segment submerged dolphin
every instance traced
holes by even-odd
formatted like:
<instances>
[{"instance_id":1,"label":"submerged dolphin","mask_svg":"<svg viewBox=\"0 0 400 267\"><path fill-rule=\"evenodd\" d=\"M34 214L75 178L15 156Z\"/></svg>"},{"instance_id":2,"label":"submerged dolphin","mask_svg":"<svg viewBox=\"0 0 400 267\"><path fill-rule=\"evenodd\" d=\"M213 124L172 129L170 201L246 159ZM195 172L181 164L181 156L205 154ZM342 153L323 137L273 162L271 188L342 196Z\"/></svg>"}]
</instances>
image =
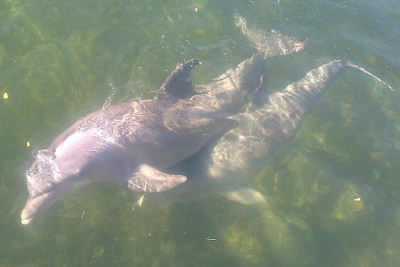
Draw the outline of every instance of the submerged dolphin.
<instances>
[{"instance_id":1,"label":"submerged dolphin","mask_svg":"<svg viewBox=\"0 0 400 267\"><path fill-rule=\"evenodd\" d=\"M166 174L163 170L195 154L214 137L223 133L234 125L234 121L225 117L238 112L243 105L247 92L236 88L242 88L250 75L263 71L264 63L255 57L249 60L251 64L239 64L235 80L225 81L224 89L220 86L204 94L196 94L189 80L190 71L200 63L195 60L189 61L177 67L158 91L155 98L106 107L81 119L56 138L49 148L39 151L33 164L26 174L29 197L21 214L21 224L29 224L39 211L50 205L67 192L93 182L104 181L114 182L132 191L148 193L161 192L172 188L186 181L186 177L181 174ZM251 92L258 86L246 83L246 88ZM237 70L231 70L232 74Z\"/></svg>"},{"instance_id":2,"label":"submerged dolphin","mask_svg":"<svg viewBox=\"0 0 400 267\"><path fill-rule=\"evenodd\" d=\"M390 86L369 72L345 60L334 60L308 72L305 77L281 90L270 92L265 88L265 76L260 76L260 86L251 94L246 111L229 117L238 122L237 126L227 132L212 145L208 145L205 149L179 166L190 179L176 188L164 193L148 197L144 203L161 203L191 199L210 193L218 193L231 200L243 204L257 204L265 202L265 197L257 191L249 187L250 178L263 168L270 157L294 136L303 118L311 108L324 93L331 83L342 75L346 69L353 69L372 77L392 90ZM304 42L299 42L292 38L284 36L276 32L268 33L248 28L246 20L239 15L235 15L236 24L253 44L264 58L296 52L303 48ZM268 47L262 46L258 40L266 40Z\"/></svg>"},{"instance_id":3,"label":"submerged dolphin","mask_svg":"<svg viewBox=\"0 0 400 267\"><path fill-rule=\"evenodd\" d=\"M305 77L298 81L289 85L283 90L272 92L266 91L262 76L260 85L250 97L249 103L245 111L229 117L238 122L237 126L227 132L213 144L208 146L193 157L181 164L180 167L187 176L191 178L184 183L169 191L147 197L145 201L140 200L140 204L156 204L193 199L212 193L216 193L241 204L259 204L265 202L265 197L259 192L249 187L250 178L263 168L272 155L295 135L305 115L323 94L332 82L343 74L345 69L352 68L371 76L386 85L377 77L345 60L334 60L308 72Z\"/></svg>"},{"instance_id":4,"label":"submerged dolphin","mask_svg":"<svg viewBox=\"0 0 400 267\"><path fill-rule=\"evenodd\" d=\"M359 68L346 61L334 61L309 72L305 78L281 91L270 93L264 88L264 67L266 58L300 51L306 43L276 32L268 33L248 28L245 19L236 15L236 24L260 52L217 77L208 84L192 86L188 79L190 71L199 62L191 61L178 67L157 92L157 96L153 99L107 107L80 120L63 133L45 150L39 151L35 162L27 173L29 197L21 215L21 222L26 225L43 209L74 188L98 181L112 181L135 192L154 193L148 199L161 202L192 198L210 192L220 193L232 200L245 204L264 203L264 195L245 186L249 177L260 169L273 152L288 141L295 133L302 119L315 101L322 95L329 83L347 67ZM247 96L250 100L246 110L240 113ZM192 158L180 164L180 172L175 172L177 164L195 154ZM197 153L213 139L216 143Z\"/></svg>"}]
</instances>

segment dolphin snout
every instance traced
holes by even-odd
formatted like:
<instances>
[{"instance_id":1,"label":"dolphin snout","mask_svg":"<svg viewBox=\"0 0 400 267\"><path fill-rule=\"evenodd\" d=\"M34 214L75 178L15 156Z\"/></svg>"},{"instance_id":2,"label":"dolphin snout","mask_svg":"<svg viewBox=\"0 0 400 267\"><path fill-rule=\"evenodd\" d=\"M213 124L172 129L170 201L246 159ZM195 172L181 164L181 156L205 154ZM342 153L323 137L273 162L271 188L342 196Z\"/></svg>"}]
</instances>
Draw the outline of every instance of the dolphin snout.
<instances>
[{"instance_id":1,"label":"dolphin snout","mask_svg":"<svg viewBox=\"0 0 400 267\"><path fill-rule=\"evenodd\" d=\"M27 225L30 224L33 218L30 214L29 211L27 211L24 207L24 209L21 213L21 222L23 225Z\"/></svg>"},{"instance_id":2,"label":"dolphin snout","mask_svg":"<svg viewBox=\"0 0 400 267\"><path fill-rule=\"evenodd\" d=\"M54 194L53 192L49 192L36 197L29 197L21 213L21 224L26 225L30 224L37 214L46 207L50 206L55 200Z\"/></svg>"}]
</instances>

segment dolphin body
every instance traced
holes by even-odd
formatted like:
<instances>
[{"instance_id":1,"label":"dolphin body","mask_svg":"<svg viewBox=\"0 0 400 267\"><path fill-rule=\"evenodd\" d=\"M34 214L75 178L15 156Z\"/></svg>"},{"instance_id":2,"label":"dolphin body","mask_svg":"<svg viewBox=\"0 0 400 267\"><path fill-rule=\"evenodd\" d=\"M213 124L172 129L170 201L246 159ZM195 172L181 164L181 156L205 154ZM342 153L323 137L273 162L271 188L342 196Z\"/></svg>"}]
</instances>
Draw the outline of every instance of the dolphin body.
<instances>
[{"instance_id":1,"label":"dolphin body","mask_svg":"<svg viewBox=\"0 0 400 267\"><path fill-rule=\"evenodd\" d=\"M244 204L256 204L265 202L265 196L247 186L250 177L263 167L269 157L295 134L303 118L312 106L323 94L330 83L342 74L345 69L352 67L379 79L366 71L346 61L336 60L310 71L303 79L288 86L283 90L270 93L265 89L265 60L270 57L289 54L301 51L306 43L275 31L269 32L249 28L245 19L236 13L234 22L258 51L255 55L217 77L209 83L192 86L188 79L191 69L199 63L193 60L180 65L171 74L152 100L146 100L106 107L80 120L55 139L48 149L39 151L33 164L26 174L29 196L21 215L21 223L28 224L42 210L53 203L67 192L90 183L103 181L114 182L130 190L150 195L144 203L162 203L190 199L210 193L219 193L231 200ZM248 106L242 110L247 98Z\"/></svg>"},{"instance_id":2,"label":"dolphin body","mask_svg":"<svg viewBox=\"0 0 400 267\"><path fill-rule=\"evenodd\" d=\"M249 187L250 178L263 168L271 156L294 136L300 125L302 120L313 105L323 94L332 82L341 75L345 69L353 66L350 62L342 60L335 60L309 71L303 79L291 84L284 89L272 93L266 90L262 75L260 85L250 97L248 105L244 112L229 117L238 122L237 126L227 132L214 143L207 146L200 152L184 162L179 166L187 176L192 178L174 189L160 194L147 197L143 203L162 203L197 198L210 193L217 193L233 201L243 204L260 204L265 202L265 197L259 192Z\"/></svg>"},{"instance_id":3,"label":"dolphin body","mask_svg":"<svg viewBox=\"0 0 400 267\"><path fill-rule=\"evenodd\" d=\"M179 166L187 176L192 178L172 190L148 197L144 201L140 200L140 204L156 204L198 198L206 194L217 193L235 202L246 205L263 203L267 200L262 194L249 186L252 177L266 165L269 158L295 135L305 115L326 91L334 80L338 78L348 69L354 69L375 79L393 91L391 86L382 81L378 77L346 60L334 60L307 72L305 77L281 90L270 92L265 88L265 75L256 76L260 79L259 87L249 96L248 105L244 111L229 117L238 122L237 126L227 132L220 138L213 143L208 145L200 152ZM249 28L244 18L237 14L235 14L235 23L258 51L258 55L265 60L270 57L289 54L300 51L304 48L305 43L274 31L270 32ZM235 90L229 92L235 95Z\"/></svg>"},{"instance_id":4,"label":"dolphin body","mask_svg":"<svg viewBox=\"0 0 400 267\"><path fill-rule=\"evenodd\" d=\"M234 74L235 79L228 79L212 88L204 87L210 89L208 93L200 93L194 91L189 78L190 71L200 62L192 60L178 66L158 90L154 99L137 101L132 103L124 103L112 106L107 106L81 119L57 137L49 147L38 152L34 162L26 174L29 197L21 214L21 224L29 224L39 212L43 210L69 191L96 182L113 182L132 191L146 193L158 193L173 188L186 181L187 177L181 174L170 174L163 171L169 167L195 154L212 139L233 127L236 122L226 117L238 112L242 108L248 92L240 88L245 88L250 92L255 90L258 85L249 83L251 75L259 77L264 70L264 62L257 56L238 65L237 69L231 69L229 74Z\"/></svg>"}]
</instances>

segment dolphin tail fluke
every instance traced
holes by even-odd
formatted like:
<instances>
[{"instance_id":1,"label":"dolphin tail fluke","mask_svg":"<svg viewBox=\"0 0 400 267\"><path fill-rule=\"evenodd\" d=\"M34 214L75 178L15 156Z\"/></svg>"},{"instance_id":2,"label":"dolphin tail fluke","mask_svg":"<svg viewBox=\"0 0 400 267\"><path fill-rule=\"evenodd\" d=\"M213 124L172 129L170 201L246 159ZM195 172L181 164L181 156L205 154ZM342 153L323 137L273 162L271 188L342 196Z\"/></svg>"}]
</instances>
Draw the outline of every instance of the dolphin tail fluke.
<instances>
[{"instance_id":1,"label":"dolphin tail fluke","mask_svg":"<svg viewBox=\"0 0 400 267\"><path fill-rule=\"evenodd\" d=\"M296 38L281 34L275 30L267 31L260 29L256 29L248 26L248 23L246 19L238 13L236 12L234 16L234 20L235 24L263 58L265 59L281 55L286 55L302 51L307 44L307 40L303 41ZM373 78L393 91L393 89L390 85L383 81L378 77L370 72L356 65L349 61L341 60L342 64L355 69Z\"/></svg>"},{"instance_id":2,"label":"dolphin tail fluke","mask_svg":"<svg viewBox=\"0 0 400 267\"><path fill-rule=\"evenodd\" d=\"M248 26L247 20L242 16L236 12L234 16L234 20L235 24L258 52L264 57L264 59L270 58L275 56L291 54L303 50L306 45L307 41L300 41L299 39L284 35L275 30L267 31L253 28Z\"/></svg>"}]
</instances>

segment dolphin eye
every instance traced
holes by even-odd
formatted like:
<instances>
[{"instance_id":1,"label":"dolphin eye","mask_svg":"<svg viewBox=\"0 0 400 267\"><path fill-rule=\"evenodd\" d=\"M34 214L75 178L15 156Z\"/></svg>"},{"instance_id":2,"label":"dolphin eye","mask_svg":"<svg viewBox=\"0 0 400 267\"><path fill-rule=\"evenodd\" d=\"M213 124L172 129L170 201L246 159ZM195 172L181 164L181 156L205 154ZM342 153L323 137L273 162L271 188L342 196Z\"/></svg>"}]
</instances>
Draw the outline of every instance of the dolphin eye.
<instances>
[{"instance_id":1,"label":"dolphin eye","mask_svg":"<svg viewBox=\"0 0 400 267\"><path fill-rule=\"evenodd\" d=\"M83 168L77 170L75 175L79 177L85 176L86 172L87 171Z\"/></svg>"}]
</instances>

